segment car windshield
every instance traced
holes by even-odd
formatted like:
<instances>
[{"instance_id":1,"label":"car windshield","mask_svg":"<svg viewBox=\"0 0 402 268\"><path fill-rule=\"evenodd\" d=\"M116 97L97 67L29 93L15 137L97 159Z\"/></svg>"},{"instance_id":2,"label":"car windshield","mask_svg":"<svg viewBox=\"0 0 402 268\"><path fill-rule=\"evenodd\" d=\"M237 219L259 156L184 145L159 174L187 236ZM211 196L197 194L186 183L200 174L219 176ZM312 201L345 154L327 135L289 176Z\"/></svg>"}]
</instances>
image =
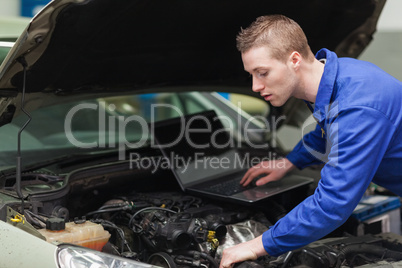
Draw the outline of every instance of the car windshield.
<instances>
[{"instance_id":1,"label":"car windshield","mask_svg":"<svg viewBox=\"0 0 402 268\"><path fill-rule=\"evenodd\" d=\"M0 128L0 163L3 167L15 165L15 156L19 145L21 149L24 165L55 158L65 155L101 151L111 151L123 148L138 148L149 146L151 139L149 123L209 110L215 110L225 127L233 130L234 135L240 133L239 129L245 128L257 130L253 135L258 136L257 143L265 143L266 134L263 129L267 126L262 120L258 120L233 105L226 96L215 93L185 92L187 93L160 93L136 95L130 95L106 97L59 103L54 105L41 107L29 112L31 119L27 124L28 116L20 112L11 123L5 125ZM18 132L22 136L18 145Z\"/></svg>"}]
</instances>

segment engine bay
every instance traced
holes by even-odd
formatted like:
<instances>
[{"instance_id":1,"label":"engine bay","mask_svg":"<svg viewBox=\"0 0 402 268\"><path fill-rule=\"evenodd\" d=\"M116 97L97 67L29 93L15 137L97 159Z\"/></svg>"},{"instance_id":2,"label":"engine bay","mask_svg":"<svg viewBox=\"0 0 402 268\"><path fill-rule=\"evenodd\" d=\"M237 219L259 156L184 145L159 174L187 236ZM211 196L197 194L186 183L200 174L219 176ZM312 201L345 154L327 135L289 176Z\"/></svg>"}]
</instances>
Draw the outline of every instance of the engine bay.
<instances>
[{"instance_id":1,"label":"engine bay","mask_svg":"<svg viewBox=\"0 0 402 268\"><path fill-rule=\"evenodd\" d=\"M182 193L169 171L160 171L156 174L150 174L148 170L135 170L128 168L127 163L120 161L114 163L91 165L84 168L72 169L60 175L44 169L23 173L21 189L25 197L24 214L28 222L38 230L45 229L49 220L57 218L68 224L78 225L88 223L100 225L110 236L99 250L118 256L163 267L218 267L222 252L226 248L254 238L260 235L306 197L310 193L308 188L299 188L283 193L256 205L246 206ZM381 264L402 265L402 237L395 234L366 234L362 236L356 236L341 230L334 236L330 236L298 249L277 257L268 256L238 264L235 267L375 267ZM11 175L2 178L0 219L6 221L8 208L21 212L21 203L15 191L15 178Z\"/></svg>"}]
</instances>

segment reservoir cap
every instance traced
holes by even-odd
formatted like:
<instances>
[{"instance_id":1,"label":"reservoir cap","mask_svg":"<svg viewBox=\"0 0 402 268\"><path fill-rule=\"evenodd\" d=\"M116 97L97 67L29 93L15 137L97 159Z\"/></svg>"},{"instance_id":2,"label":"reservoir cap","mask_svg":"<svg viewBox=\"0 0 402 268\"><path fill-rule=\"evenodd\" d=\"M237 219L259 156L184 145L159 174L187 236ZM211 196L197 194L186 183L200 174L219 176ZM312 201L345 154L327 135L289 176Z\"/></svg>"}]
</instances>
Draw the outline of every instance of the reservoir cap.
<instances>
[{"instance_id":1,"label":"reservoir cap","mask_svg":"<svg viewBox=\"0 0 402 268\"><path fill-rule=\"evenodd\" d=\"M65 228L65 222L63 218L60 218L55 217L47 219L46 224L46 228L47 230L56 231L64 230Z\"/></svg>"}]
</instances>

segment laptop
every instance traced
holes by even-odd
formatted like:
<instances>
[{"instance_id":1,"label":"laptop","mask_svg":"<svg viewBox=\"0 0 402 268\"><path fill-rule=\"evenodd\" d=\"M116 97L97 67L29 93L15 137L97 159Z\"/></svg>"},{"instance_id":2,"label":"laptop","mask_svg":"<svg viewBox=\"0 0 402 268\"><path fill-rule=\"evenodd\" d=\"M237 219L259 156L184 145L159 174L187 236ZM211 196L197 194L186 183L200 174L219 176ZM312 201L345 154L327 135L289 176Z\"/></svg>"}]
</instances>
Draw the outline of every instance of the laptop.
<instances>
[{"instance_id":1,"label":"laptop","mask_svg":"<svg viewBox=\"0 0 402 268\"><path fill-rule=\"evenodd\" d=\"M246 187L241 186L239 182L250 167L249 162L251 157L239 151L234 140L230 134L230 128L225 128L220 119L214 110L203 112L151 123L151 132L155 145L162 151L165 163L168 163L182 190L189 193L215 198L222 198L244 203L253 203L296 188L312 183L314 179L296 175L288 175L276 182L270 182L261 186L257 186L253 183Z\"/></svg>"}]
</instances>

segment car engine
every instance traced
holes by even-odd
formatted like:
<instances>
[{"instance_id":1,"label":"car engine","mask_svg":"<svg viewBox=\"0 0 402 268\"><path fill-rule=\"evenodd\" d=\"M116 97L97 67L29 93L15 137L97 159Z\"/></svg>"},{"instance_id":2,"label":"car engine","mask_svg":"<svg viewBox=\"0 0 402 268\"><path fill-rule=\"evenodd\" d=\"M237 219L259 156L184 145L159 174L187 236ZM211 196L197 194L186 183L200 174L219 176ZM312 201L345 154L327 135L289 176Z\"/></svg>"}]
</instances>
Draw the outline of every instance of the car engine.
<instances>
[{"instance_id":1,"label":"car engine","mask_svg":"<svg viewBox=\"0 0 402 268\"><path fill-rule=\"evenodd\" d=\"M294 189L269 199L261 204L247 206L189 195L180 191L168 171L150 175L149 171L128 169L124 162L89 166L79 169L73 169L60 175L43 169L24 173L21 188L26 197L24 205L26 219L35 229L45 229L48 220L57 218L74 224L91 223L101 225L110 235L100 250L114 255L164 267L174 268L195 267L218 267L223 249L259 236L308 195L309 188ZM255 260L236 264L236 267L276 267L378 267L378 265L402 265L402 237L391 233L357 236L343 231L315 242L297 250L291 251L278 257L265 256ZM0 218L6 222L8 212L12 209L21 212L21 202L15 192L15 176L11 175L1 178L2 189L0 193L3 201L0 207Z\"/></svg>"}]
</instances>

